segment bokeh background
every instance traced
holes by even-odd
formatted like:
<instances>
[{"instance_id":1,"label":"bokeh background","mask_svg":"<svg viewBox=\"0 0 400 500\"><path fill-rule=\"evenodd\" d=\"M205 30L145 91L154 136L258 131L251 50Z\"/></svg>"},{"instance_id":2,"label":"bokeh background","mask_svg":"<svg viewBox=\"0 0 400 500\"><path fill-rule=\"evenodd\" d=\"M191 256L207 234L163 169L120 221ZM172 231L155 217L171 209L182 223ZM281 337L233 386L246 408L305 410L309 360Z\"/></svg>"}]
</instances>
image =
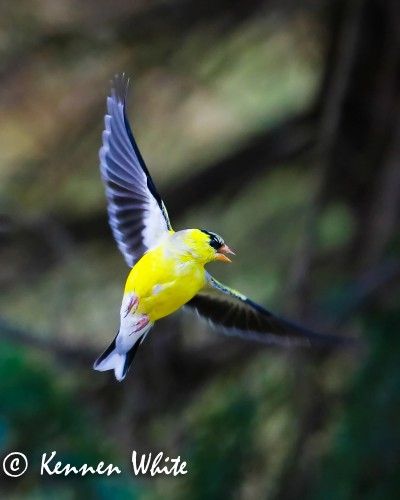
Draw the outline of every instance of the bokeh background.
<instances>
[{"instance_id":1,"label":"bokeh background","mask_svg":"<svg viewBox=\"0 0 400 500\"><path fill-rule=\"evenodd\" d=\"M1 3L0 30L0 448L3 455L15 450L26 452L31 463L27 475L12 481L0 472L2 498L277 499L398 499L400 488L400 225L400 4L395 0L262 0L236 1L152 0L25 0ZM91 371L91 363L115 335L126 268L109 231L97 157L109 83L115 73L124 71L132 77L129 112L138 143L177 228L205 227L221 234L238 253L232 266L213 266L214 275L278 312L320 330L361 338L365 346L357 352L301 351L270 348L218 335L190 315L178 314L159 323L140 350L131 373L121 385L110 374ZM126 470L122 476L81 478L40 478L38 470L41 453L54 450L62 461L78 465L110 461ZM130 451L162 452L187 460L189 473L183 477L135 478L130 469Z\"/></svg>"}]
</instances>

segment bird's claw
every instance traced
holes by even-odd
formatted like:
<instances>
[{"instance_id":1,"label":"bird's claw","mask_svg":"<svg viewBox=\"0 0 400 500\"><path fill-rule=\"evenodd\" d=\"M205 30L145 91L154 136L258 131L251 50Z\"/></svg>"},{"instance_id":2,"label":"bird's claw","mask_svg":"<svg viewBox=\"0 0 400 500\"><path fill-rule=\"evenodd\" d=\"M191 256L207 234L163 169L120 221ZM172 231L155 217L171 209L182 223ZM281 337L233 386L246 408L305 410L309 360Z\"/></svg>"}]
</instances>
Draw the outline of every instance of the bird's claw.
<instances>
[{"instance_id":1,"label":"bird's claw","mask_svg":"<svg viewBox=\"0 0 400 500\"><path fill-rule=\"evenodd\" d=\"M138 332L144 328L149 322L150 320L148 316L146 315L142 315L135 324L135 326L134 330L131 331L130 334L131 335Z\"/></svg>"},{"instance_id":2,"label":"bird's claw","mask_svg":"<svg viewBox=\"0 0 400 500\"><path fill-rule=\"evenodd\" d=\"M137 296L137 295L132 294L129 299L129 301L125 308L123 318L127 317L129 313L135 313L137 309L139 303L139 299Z\"/></svg>"}]
</instances>

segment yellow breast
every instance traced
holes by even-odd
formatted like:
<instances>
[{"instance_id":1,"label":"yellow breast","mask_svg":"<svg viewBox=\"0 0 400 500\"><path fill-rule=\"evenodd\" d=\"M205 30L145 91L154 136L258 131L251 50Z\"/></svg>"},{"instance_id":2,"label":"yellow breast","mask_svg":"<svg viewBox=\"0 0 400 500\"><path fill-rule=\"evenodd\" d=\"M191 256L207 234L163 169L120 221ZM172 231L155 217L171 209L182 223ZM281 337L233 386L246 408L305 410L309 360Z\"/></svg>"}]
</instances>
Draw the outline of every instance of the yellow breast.
<instances>
[{"instance_id":1,"label":"yellow breast","mask_svg":"<svg viewBox=\"0 0 400 500\"><path fill-rule=\"evenodd\" d=\"M131 270L126 283L125 292L134 293L139 297L138 313L150 315L150 321L155 321L177 310L197 294L199 290L205 286L206 278L204 266L193 259L187 259L183 261L172 255L168 255L164 248L161 246L146 253Z\"/></svg>"}]
</instances>

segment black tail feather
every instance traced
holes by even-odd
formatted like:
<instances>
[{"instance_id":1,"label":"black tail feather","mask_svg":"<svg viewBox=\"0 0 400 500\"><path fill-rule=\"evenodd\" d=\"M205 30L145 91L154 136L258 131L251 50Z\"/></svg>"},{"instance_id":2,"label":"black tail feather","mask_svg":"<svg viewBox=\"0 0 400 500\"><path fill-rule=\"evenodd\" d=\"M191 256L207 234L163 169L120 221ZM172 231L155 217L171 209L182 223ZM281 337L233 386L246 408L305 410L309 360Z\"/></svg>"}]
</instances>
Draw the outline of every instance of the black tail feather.
<instances>
[{"instance_id":1,"label":"black tail feather","mask_svg":"<svg viewBox=\"0 0 400 500\"><path fill-rule=\"evenodd\" d=\"M118 331L117 333L113 340L107 349L98 357L94 363L93 367L95 370L97 366L115 350L116 346L116 339L118 335Z\"/></svg>"},{"instance_id":2,"label":"black tail feather","mask_svg":"<svg viewBox=\"0 0 400 500\"><path fill-rule=\"evenodd\" d=\"M118 352L116 348L116 341L118 334L117 335L109 346L94 363L93 368L96 370L101 371L114 370L115 376L118 381L122 381L125 377L132 363L139 346L145 337L145 334L139 337L129 351L125 352Z\"/></svg>"},{"instance_id":3,"label":"black tail feather","mask_svg":"<svg viewBox=\"0 0 400 500\"><path fill-rule=\"evenodd\" d=\"M122 373L122 378L126 378L125 377L129 369L132 364L134 357L137 351L139 346L143 340L143 336L137 340L133 346L126 354L125 361Z\"/></svg>"}]
</instances>

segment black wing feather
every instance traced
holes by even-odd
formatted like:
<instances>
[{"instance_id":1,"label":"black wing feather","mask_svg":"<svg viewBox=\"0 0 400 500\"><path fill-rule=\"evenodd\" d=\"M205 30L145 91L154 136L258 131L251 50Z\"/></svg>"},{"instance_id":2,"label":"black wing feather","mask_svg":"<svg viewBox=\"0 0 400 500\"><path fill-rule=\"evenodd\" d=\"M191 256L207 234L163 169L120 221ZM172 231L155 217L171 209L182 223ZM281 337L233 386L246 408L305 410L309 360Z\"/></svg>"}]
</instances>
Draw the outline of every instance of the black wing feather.
<instances>
[{"instance_id":1,"label":"black wing feather","mask_svg":"<svg viewBox=\"0 0 400 500\"><path fill-rule=\"evenodd\" d=\"M286 346L297 345L312 345L321 346L346 344L353 343L352 339L331 335L319 334L275 315L257 303L240 293L224 285L208 275L209 284L214 290L201 292L186 304L197 312L200 316L210 322L225 334L234 335L270 344L278 344Z\"/></svg>"},{"instance_id":2,"label":"black wing feather","mask_svg":"<svg viewBox=\"0 0 400 500\"><path fill-rule=\"evenodd\" d=\"M128 265L132 267L147 250L156 244L160 236L171 227L165 206L155 186L136 143L126 113L126 104L128 81L123 74L115 77L111 93L107 100L107 113L105 117L105 129L102 136L102 146L99 153L101 174L105 187L108 205L109 222L115 239L119 248L123 254Z\"/></svg>"}]
</instances>

